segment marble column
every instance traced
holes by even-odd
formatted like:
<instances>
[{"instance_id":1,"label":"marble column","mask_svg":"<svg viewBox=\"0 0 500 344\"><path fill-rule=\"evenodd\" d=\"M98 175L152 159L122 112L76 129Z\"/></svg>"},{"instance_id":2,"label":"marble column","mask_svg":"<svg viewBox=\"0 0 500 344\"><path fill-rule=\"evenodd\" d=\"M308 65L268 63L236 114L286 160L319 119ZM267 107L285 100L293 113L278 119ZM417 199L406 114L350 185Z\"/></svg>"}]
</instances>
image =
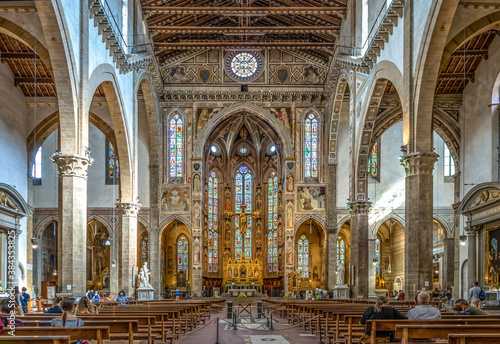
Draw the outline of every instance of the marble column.
<instances>
[{"instance_id":1,"label":"marble column","mask_svg":"<svg viewBox=\"0 0 500 344\"><path fill-rule=\"evenodd\" d=\"M375 258L376 239L369 239L368 242L368 264L369 274L368 297L371 298L376 298L377 296L375 292L376 288L376 276L375 265L372 263Z\"/></svg>"},{"instance_id":2,"label":"marble column","mask_svg":"<svg viewBox=\"0 0 500 344\"><path fill-rule=\"evenodd\" d=\"M444 274L443 272L443 277L442 290L451 290L454 284L454 277L455 271L454 267L455 263L455 241L454 237L451 237L444 240L444 249L443 268Z\"/></svg>"},{"instance_id":3,"label":"marble column","mask_svg":"<svg viewBox=\"0 0 500 344\"><path fill-rule=\"evenodd\" d=\"M86 268L87 200L87 178L88 168L92 163L93 159L88 156L84 156L56 153L50 157L58 165L59 177L59 191L58 210L59 216L58 221L59 229L60 255L61 259L58 265L60 266L59 291L72 293L75 296L83 296L86 292Z\"/></svg>"},{"instance_id":4,"label":"marble column","mask_svg":"<svg viewBox=\"0 0 500 344\"><path fill-rule=\"evenodd\" d=\"M118 267L119 289L123 289L127 295L134 295L135 291L133 286L135 278L133 269L137 261L137 215L141 205L140 203L123 203L116 203L120 213L119 225L120 229L119 238L119 258Z\"/></svg>"},{"instance_id":5,"label":"marble column","mask_svg":"<svg viewBox=\"0 0 500 344\"><path fill-rule=\"evenodd\" d=\"M417 290L432 289L433 273L433 179L432 171L438 156L435 152L419 152L415 153L406 154L400 162L405 167L406 175L406 190L405 223L405 293L407 298L411 299Z\"/></svg>"},{"instance_id":6,"label":"marble column","mask_svg":"<svg viewBox=\"0 0 500 344\"><path fill-rule=\"evenodd\" d=\"M477 238L478 227L467 227L465 229L467 236L468 263L468 274L467 287L470 289L475 281L478 281L477 274L477 251L476 247L477 243L476 237Z\"/></svg>"},{"instance_id":7,"label":"marble column","mask_svg":"<svg viewBox=\"0 0 500 344\"><path fill-rule=\"evenodd\" d=\"M328 167L328 187L327 185L328 205L327 224L328 228L327 233L328 233L327 252L327 279L326 284L328 289L335 287L336 283L337 238L338 234L337 227L337 218L336 185L337 177L336 173L337 169L337 165L331 164Z\"/></svg>"},{"instance_id":8,"label":"marble column","mask_svg":"<svg viewBox=\"0 0 500 344\"><path fill-rule=\"evenodd\" d=\"M351 215L351 252L350 257L351 265L350 274L353 284L351 285L352 297L361 296L366 300L368 297L369 269L370 263L368 260L368 218L371 202L363 201L359 201L355 202L349 202L349 207Z\"/></svg>"}]
</instances>

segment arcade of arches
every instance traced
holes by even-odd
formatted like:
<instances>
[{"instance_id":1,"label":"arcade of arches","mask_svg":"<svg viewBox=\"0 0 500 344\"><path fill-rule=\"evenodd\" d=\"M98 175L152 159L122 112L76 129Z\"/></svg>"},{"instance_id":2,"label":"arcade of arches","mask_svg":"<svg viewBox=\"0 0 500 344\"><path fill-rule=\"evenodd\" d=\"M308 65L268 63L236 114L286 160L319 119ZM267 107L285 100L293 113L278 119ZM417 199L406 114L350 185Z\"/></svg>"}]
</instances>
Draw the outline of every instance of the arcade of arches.
<instances>
[{"instance_id":1,"label":"arcade of arches","mask_svg":"<svg viewBox=\"0 0 500 344\"><path fill-rule=\"evenodd\" d=\"M155 298L169 297L174 289L188 290L195 296L227 295L229 288L254 289L259 293L277 297L292 290L331 289L342 279L352 297L372 298L402 289L409 295L424 289L450 289L455 298L464 296L475 279L485 288L499 288L500 192L499 138L500 68L500 4L451 0L419 2L413 0L373 1L274 1L272 8L264 1L238 2L202 1L204 15L183 1L114 0L88 2L52 0L0 2L0 294L13 285L26 286L32 295L47 297L52 291L82 295L88 288L114 294L123 288L128 296L136 293L138 270L147 263ZM8 243L12 235L16 242L15 256L9 258ZM15 260L13 280L8 278L7 260ZM377 20L379 12L392 20Z\"/></svg>"}]
</instances>

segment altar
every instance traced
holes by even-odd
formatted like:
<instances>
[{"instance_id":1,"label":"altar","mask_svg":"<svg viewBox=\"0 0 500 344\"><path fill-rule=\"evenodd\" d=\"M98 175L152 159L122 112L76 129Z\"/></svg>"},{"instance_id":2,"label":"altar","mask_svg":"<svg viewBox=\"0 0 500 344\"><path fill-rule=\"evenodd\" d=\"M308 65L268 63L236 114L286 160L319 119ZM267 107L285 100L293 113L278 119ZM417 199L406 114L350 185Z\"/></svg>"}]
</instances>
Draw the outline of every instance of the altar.
<instances>
[{"instance_id":1,"label":"altar","mask_svg":"<svg viewBox=\"0 0 500 344\"><path fill-rule=\"evenodd\" d=\"M229 289L229 295L232 297L237 297L241 295L245 295L247 297L254 297L256 292L257 292L256 289Z\"/></svg>"}]
</instances>

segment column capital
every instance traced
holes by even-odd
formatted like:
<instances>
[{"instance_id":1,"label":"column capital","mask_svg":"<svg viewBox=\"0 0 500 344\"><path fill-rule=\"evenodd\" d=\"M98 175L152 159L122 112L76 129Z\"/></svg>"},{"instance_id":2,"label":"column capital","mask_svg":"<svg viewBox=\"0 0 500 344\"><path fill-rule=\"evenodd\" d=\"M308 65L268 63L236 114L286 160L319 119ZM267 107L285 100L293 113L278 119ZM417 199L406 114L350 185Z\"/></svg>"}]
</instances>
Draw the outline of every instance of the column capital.
<instances>
[{"instance_id":1,"label":"column capital","mask_svg":"<svg viewBox=\"0 0 500 344\"><path fill-rule=\"evenodd\" d=\"M464 228L465 233L469 236L474 236L484 227L481 225L477 225L479 226L469 226Z\"/></svg>"},{"instance_id":2,"label":"column capital","mask_svg":"<svg viewBox=\"0 0 500 344\"><path fill-rule=\"evenodd\" d=\"M138 212L142 205L141 203L129 202L122 202L120 203L116 203L116 207L117 207L120 213L120 215L124 216L133 217L137 217Z\"/></svg>"},{"instance_id":3,"label":"column capital","mask_svg":"<svg viewBox=\"0 0 500 344\"><path fill-rule=\"evenodd\" d=\"M353 201L355 202L350 202L348 203L348 207L350 211L351 216L360 215L367 215L372 204L372 202L366 201Z\"/></svg>"},{"instance_id":4,"label":"column capital","mask_svg":"<svg viewBox=\"0 0 500 344\"><path fill-rule=\"evenodd\" d=\"M439 156L439 155L434 152L417 152L411 153L405 155L401 161L401 165L405 167L406 172L406 176L421 175L432 175L434 164Z\"/></svg>"},{"instance_id":5,"label":"column capital","mask_svg":"<svg viewBox=\"0 0 500 344\"><path fill-rule=\"evenodd\" d=\"M148 230L149 238L151 239L159 237L160 231L161 231L160 228L149 228Z\"/></svg>"},{"instance_id":6,"label":"column capital","mask_svg":"<svg viewBox=\"0 0 500 344\"><path fill-rule=\"evenodd\" d=\"M92 165L93 159L89 156L82 156L70 154L64 154L59 152L55 152L50 158L53 162L57 164L59 172L59 177L64 177L73 176L82 178L87 179L88 173L88 167Z\"/></svg>"}]
</instances>

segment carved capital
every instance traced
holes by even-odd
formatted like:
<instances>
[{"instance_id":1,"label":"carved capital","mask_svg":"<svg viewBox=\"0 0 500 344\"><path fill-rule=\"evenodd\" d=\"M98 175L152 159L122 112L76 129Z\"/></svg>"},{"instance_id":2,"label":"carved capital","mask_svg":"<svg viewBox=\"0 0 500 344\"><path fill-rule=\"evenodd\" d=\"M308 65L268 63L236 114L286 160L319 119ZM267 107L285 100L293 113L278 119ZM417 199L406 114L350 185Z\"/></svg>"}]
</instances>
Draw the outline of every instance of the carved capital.
<instances>
[{"instance_id":1,"label":"carved capital","mask_svg":"<svg viewBox=\"0 0 500 344\"><path fill-rule=\"evenodd\" d=\"M83 156L67 154L59 153L59 152L53 154L50 158L53 162L57 164L59 172L59 176L62 177L74 176L82 178L87 179L88 171L88 167L92 165L93 159L89 156Z\"/></svg>"},{"instance_id":2,"label":"carved capital","mask_svg":"<svg viewBox=\"0 0 500 344\"><path fill-rule=\"evenodd\" d=\"M477 225L479 226L469 226L464 228L465 233L469 236L473 236L477 235L477 234L481 229L482 231L483 226L481 225Z\"/></svg>"},{"instance_id":3,"label":"carved capital","mask_svg":"<svg viewBox=\"0 0 500 344\"><path fill-rule=\"evenodd\" d=\"M401 161L401 165L405 167L406 172L406 176L421 175L426 175L424 174L432 175L434 164L439 156L439 155L434 152L418 152L405 155Z\"/></svg>"},{"instance_id":4,"label":"carved capital","mask_svg":"<svg viewBox=\"0 0 500 344\"><path fill-rule=\"evenodd\" d=\"M136 203L132 202L128 203L122 203L124 202L120 203L116 203L116 207L117 207L119 211L121 216L133 217L137 217L138 212L142 205L141 203Z\"/></svg>"},{"instance_id":5,"label":"carved capital","mask_svg":"<svg viewBox=\"0 0 500 344\"><path fill-rule=\"evenodd\" d=\"M350 211L351 216L362 215L368 215L370 207L372 203L373 202L365 201L357 201L353 202L348 202L348 207Z\"/></svg>"}]
</instances>

